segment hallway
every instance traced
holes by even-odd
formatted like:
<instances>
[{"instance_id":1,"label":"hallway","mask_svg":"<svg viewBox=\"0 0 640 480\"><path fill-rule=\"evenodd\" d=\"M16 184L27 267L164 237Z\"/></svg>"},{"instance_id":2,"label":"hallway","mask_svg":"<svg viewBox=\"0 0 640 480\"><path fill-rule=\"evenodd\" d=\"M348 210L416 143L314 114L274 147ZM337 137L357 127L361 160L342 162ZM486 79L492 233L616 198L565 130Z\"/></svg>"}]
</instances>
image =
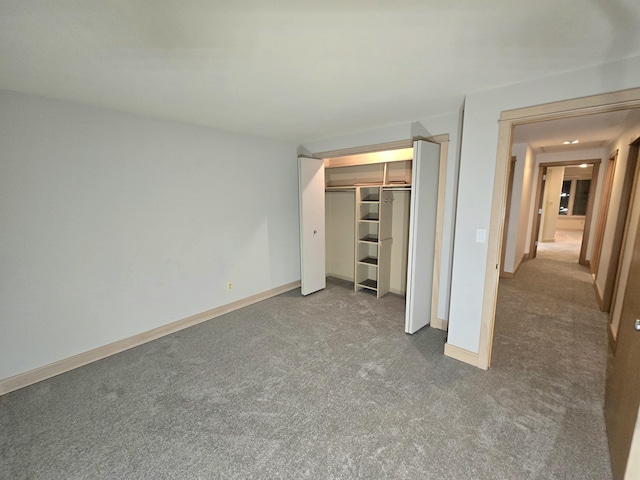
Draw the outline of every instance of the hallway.
<instances>
[{"instance_id":1,"label":"hallway","mask_svg":"<svg viewBox=\"0 0 640 480\"><path fill-rule=\"evenodd\" d=\"M500 371L511 378L519 379L509 388L527 390L525 397L529 399L529 412L522 428L537 429L537 440L530 446L533 455L550 456L545 461L548 478L611 478L603 410L605 378L608 344L606 329L607 314L599 311L588 269L577 263L580 247L580 232L557 232L555 243L544 243L539 246L537 259L523 262L515 278L500 280L495 332L493 371Z\"/></svg>"}]
</instances>

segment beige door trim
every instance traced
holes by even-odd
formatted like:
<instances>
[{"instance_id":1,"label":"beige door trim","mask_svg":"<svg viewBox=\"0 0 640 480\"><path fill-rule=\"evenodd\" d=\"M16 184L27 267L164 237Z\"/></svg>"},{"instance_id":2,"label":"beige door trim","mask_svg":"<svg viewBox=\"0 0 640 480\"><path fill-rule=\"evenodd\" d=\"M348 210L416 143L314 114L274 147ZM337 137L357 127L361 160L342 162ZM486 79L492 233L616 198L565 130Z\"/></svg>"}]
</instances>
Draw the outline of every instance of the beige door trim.
<instances>
[{"instance_id":1,"label":"beige door trim","mask_svg":"<svg viewBox=\"0 0 640 480\"><path fill-rule=\"evenodd\" d=\"M498 265L500 261L502 233L504 222L507 172L511 154L510 152L514 126L554 119L575 117L591 114L608 112L640 107L640 88L622 91L512 110L502 112L499 123L498 143L489 231L487 259L486 265L478 358L478 367L484 369L490 368L491 360L499 275Z\"/></svg>"},{"instance_id":2,"label":"beige door trim","mask_svg":"<svg viewBox=\"0 0 640 480\"><path fill-rule=\"evenodd\" d=\"M601 201L596 228L592 253L590 269L592 275L596 275L599 265L600 257L604 232L604 228L606 224L612 191L614 176L619 150L617 149L614 154L610 155L607 164L605 174L603 189L601 197Z\"/></svg>"},{"instance_id":3,"label":"beige door trim","mask_svg":"<svg viewBox=\"0 0 640 480\"><path fill-rule=\"evenodd\" d=\"M512 200L515 166L517 159L515 156L511 156L511 159L509 163L509 170L507 184L507 189L505 211L505 220L506 224L502 234L501 256L500 269L500 276L506 278L513 278L515 272L505 272L504 266L506 255L506 250L510 212Z\"/></svg>"}]
</instances>

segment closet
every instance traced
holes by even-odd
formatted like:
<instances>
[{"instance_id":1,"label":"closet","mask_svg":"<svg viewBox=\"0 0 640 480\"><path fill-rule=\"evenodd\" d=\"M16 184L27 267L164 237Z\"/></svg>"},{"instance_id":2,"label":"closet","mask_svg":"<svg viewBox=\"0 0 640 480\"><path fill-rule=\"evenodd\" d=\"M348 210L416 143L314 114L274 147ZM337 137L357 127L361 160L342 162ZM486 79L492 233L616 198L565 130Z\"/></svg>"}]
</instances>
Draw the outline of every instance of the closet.
<instances>
[{"instance_id":1,"label":"closet","mask_svg":"<svg viewBox=\"0 0 640 480\"><path fill-rule=\"evenodd\" d=\"M409 148L401 151L379 153L375 157L371 155L355 156L348 159L325 159L325 226L326 276L339 278L351 282L356 291L364 289L380 297L390 292L402 295L406 294L407 258L409 234L409 220L411 189L411 169L413 149Z\"/></svg>"},{"instance_id":2,"label":"closet","mask_svg":"<svg viewBox=\"0 0 640 480\"><path fill-rule=\"evenodd\" d=\"M440 236L443 216L443 202L448 136L443 135L439 141L417 139L393 150L376 151L345 156L319 154L315 157L298 157L299 177L301 270L301 291L304 296L324 288L326 277L331 276L351 282L356 291L362 290L380 297L390 292L406 296L405 317L405 332L412 333L429 324L437 311L437 298L439 275Z\"/></svg>"}]
</instances>

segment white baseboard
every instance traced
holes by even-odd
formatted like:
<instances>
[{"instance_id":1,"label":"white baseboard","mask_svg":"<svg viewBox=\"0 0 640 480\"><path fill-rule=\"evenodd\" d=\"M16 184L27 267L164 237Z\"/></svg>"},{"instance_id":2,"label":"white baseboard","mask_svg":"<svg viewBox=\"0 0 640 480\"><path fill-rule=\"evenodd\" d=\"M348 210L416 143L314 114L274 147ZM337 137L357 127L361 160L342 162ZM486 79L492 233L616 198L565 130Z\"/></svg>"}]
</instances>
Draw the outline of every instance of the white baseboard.
<instances>
[{"instance_id":1,"label":"white baseboard","mask_svg":"<svg viewBox=\"0 0 640 480\"><path fill-rule=\"evenodd\" d=\"M281 294L300 287L301 281L296 281L204 312L153 329L58 361L0 381L0 396L5 394L107 357L192 326Z\"/></svg>"},{"instance_id":2,"label":"white baseboard","mask_svg":"<svg viewBox=\"0 0 640 480\"><path fill-rule=\"evenodd\" d=\"M444 353L445 355L476 367L478 366L478 354L466 350L455 346L445 342L445 346Z\"/></svg>"}]
</instances>

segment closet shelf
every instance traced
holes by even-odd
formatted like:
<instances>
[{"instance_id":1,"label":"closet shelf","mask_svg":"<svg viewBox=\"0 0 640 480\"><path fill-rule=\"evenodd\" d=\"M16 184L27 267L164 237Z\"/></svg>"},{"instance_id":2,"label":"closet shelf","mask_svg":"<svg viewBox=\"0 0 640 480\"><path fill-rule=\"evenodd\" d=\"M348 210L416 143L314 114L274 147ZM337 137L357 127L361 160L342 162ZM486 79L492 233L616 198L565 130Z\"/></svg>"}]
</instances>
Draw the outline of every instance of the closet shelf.
<instances>
[{"instance_id":1,"label":"closet shelf","mask_svg":"<svg viewBox=\"0 0 640 480\"><path fill-rule=\"evenodd\" d=\"M411 191L411 184L404 184L400 185L385 185L382 187L384 191Z\"/></svg>"},{"instance_id":2,"label":"closet shelf","mask_svg":"<svg viewBox=\"0 0 640 480\"><path fill-rule=\"evenodd\" d=\"M325 187L325 191L353 191L355 190L355 186L353 185L328 185Z\"/></svg>"},{"instance_id":3,"label":"closet shelf","mask_svg":"<svg viewBox=\"0 0 640 480\"><path fill-rule=\"evenodd\" d=\"M376 213L368 213L370 214L363 215L360 220L363 221L375 221L375 222L379 221L379 215Z\"/></svg>"},{"instance_id":4,"label":"closet shelf","mask_svg":"<svg viewBox=\"0 0 640 480\"><path fill-rule=\"evenodd\" d=\"M366 279L358 283L358 287L359 286L376 291L377 291L377 281L375 280L370 279Z\"/></svg>"},{"instance_id":5,"label":"closet shelf","mask_svg":"<svg viewBox=\"0 0 640 480\"><path fill-rule=\"evenodd\" d=\"M329 185L331 184L325 186L325 191L355 191L356 186L352 184L342 185ZM411 190L411 186L410 182L405 184L388 184L380 185L383 190L403 190L401 191ZM378 202L378 200L370 200L366 199L362 202Z\"/></svg>"},{"instance_id":6,"label":"closet shelf","mask_svg":"<svg viewBox=\"0 0 640 480\"><path fill-rule=\"evenodd\" d=\"M379 236L372 235L368 235L359 239L359 242L370 243L372 243L377 244L379 240L378 237Z\"/></svg>"},{"instance_id":7,"label":"closet shelf","mask_svg":"<svg viewBox=\"0 0 640 480\"><path fill-rule=\"evenodd\" d=\"M359 263L364 264L376 266L378 265L378 259L373 257L367 257L360 260L359 259Z\"/></svg>"}]
</instances>

